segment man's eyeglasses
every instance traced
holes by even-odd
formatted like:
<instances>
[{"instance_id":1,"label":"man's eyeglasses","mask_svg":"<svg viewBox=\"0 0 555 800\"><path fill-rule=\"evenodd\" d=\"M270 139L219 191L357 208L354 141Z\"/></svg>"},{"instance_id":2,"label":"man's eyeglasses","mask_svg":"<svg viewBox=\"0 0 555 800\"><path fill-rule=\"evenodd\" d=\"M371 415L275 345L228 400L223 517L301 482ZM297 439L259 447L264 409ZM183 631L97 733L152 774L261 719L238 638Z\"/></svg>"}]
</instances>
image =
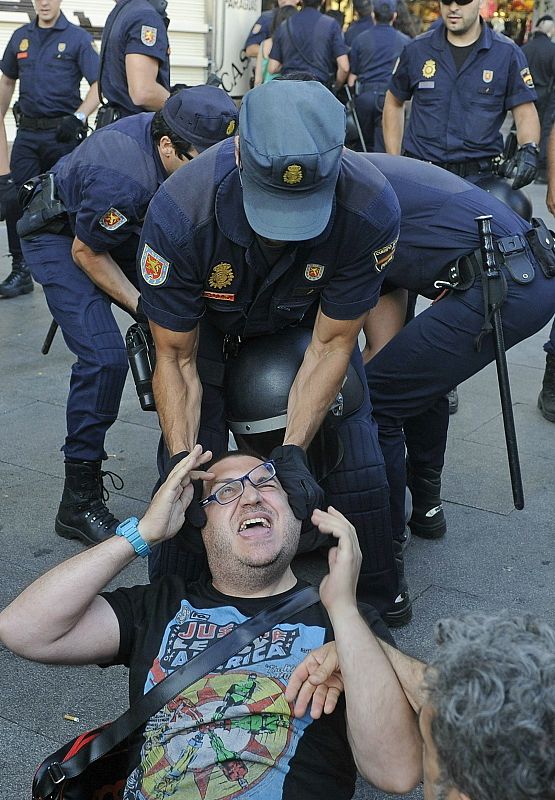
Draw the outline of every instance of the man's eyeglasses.
<instances>
[{"instance_id":1,"label":"man's eyeglasses","mask_svg":"<svg viewBox=\"0 0 555 800\"><path fill-rule=\"evenodd\" d=\"M451 5L454 1L456 5L461 6L467 5L473 2L473 0L440 0L441 4L444 5Z\"/></svg>"},{"instance_id":2,"label":"man's eyeglasses","mask_svg":"<svg viewBox=\"0 0 555 800\"><path fill-rule=\"evenodd\" d=\"M249 481L251 485L257 488L275 478L276 474L275 466L273 461L268 461L255 467L243 476L223 484L217 491L200 502L200 506L203 507L212 502L216 502L223 505L233 502L243 494L245 485L245 481Z\"/></svg>"}]
</instances>

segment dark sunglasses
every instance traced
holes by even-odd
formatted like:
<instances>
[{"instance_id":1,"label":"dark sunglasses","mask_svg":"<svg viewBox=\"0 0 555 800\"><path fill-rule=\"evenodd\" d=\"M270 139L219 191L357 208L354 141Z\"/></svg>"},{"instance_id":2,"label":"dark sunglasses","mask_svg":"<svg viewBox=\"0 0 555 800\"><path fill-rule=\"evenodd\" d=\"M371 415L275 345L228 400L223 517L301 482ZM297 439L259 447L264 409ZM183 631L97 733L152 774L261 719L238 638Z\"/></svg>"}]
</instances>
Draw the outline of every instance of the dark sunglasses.
<instances>
[{"instance_id":1,"label":"dark sunglasses","mask_svg":"<svg viewBox=\"0 0 555 800\"><path fill-rule=\"evenodd\" d=\"M451 5L454 1L456 5L460 6L464 6L469 4L473 2L473 0L440 0L441 4L444 5Z\"/></svg>"}]
</instances>

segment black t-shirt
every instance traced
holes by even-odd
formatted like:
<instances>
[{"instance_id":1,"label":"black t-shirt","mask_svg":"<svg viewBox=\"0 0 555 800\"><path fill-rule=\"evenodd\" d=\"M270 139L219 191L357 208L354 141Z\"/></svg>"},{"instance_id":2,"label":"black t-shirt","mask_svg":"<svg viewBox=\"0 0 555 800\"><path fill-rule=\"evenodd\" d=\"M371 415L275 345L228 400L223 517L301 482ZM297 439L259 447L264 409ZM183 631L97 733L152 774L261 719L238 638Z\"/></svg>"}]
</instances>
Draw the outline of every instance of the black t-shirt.
<instances>
[{"instance_id":1,"label":"black t-shirt","mask_svg":"<svg viewBox=\"0 0 555 800\"><path fill-rule=\"evenodd\" d=\"M479 39L471 44L464 46L456 46L448 41L449 48L454 60L457 73L459 72L470 54L476 49Z\"/></svg>"},{"instance_id":2,"label":"black t-shirt","mask_svg":"<svg viewBox=\"0 0 555 800\"><path fill-rule=\"evenodd\" d=\"M159 711L135 737L133 768L123 796L124 800L174 796L192 798L262 797L266 800L310 800L325 797L335 800L347 800L354 792L356 770L347 739L344 697L340 698L334 713L314 722L309 714L297 721L283 694L291 672L309 651L334 637L330 623L322 605L318 603L273 628L219 668L198 681ZM130 699L131 704L180 665L265 607L268 598L235 598L220 594L207 579L188 585L178 576L168 576L153 584L103 594L117 615L120 627L120 650L114 663L123 663L130 668ZM385 640L393 641L374 608L363 608L370 627ZM300 581L284 597L307 584Z\"/></svg>"}]
</instances>

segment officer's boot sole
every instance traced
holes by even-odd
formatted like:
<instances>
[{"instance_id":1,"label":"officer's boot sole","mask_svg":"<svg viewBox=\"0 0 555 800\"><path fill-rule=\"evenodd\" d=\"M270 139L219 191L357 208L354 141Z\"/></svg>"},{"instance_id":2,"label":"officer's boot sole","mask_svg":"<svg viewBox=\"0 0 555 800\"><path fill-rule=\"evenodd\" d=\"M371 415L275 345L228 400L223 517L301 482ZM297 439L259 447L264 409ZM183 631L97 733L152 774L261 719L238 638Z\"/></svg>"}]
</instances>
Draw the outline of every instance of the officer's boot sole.
<instances>
[{"instance_id":1,"label":"officer's boot sole","mask_svg":"<svg viewBox=\"0 0 555 800\"><path fill-rule=\"evenodd\" d=\"M538 408L545 419L551 422L555 422L555 412L551 411L544 406L543 400L543 396L540 392L538 399Z\"/></svg>"},{"instance_id":2,"label":"officer's boot sole","mask_svg":"<svg viewBox=\"0 0 555 800\"><path fill-rule=\"evenodd\" d=\"M97 544L104 539L95 540L89 537L80 529L64 524L57 515L55 522L55 532L61 537L70 540L80 540L84 545L91 546Z\"/></svg>"},{"instance_id":3,"label":"officer's boot sole","mask_svg":"<svg viewBox=\"0 0 555 800\"><path fill-rule=\"evenodd\" d=\"M433 524L426 523L422 524L417 520L411 519L408 523L412 534L420 538L431 540L443 538L447 531L447 524L444 516L442 514L442 518Z\"/></svg>"}]
</instances>

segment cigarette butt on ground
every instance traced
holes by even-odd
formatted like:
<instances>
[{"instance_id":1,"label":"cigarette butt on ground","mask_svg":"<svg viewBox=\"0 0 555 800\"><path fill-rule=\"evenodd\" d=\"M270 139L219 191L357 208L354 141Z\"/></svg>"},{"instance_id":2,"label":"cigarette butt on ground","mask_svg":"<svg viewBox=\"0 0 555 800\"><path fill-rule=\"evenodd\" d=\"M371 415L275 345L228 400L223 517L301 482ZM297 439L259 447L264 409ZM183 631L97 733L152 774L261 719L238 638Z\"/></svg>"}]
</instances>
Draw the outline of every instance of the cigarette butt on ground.
<instances>
[{"instance_id":1,"label":"cigarette butt on ground","mask_svg":"<svg viewBox=\"0 0 555 800\"><path fill-rule=\"evenodd\" d=\"M63 719L69 721L75 722L79 722L79 717L67 713L63 715Z\"/></svg>"}]
</instances>

